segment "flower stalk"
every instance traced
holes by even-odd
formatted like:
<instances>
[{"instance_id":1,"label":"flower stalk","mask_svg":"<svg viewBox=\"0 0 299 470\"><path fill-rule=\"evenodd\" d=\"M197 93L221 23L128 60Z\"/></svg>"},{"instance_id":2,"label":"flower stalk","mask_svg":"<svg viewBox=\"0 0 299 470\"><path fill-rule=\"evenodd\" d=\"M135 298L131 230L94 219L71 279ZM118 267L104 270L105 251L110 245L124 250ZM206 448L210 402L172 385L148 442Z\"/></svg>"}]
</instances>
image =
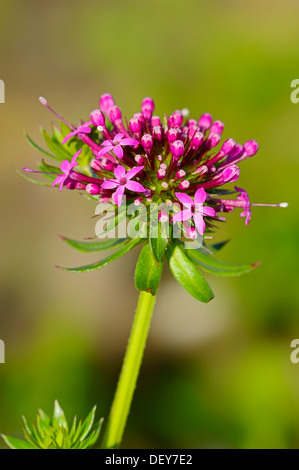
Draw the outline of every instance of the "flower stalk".
<instances>
[{"instance_id":1,"label":"flower stalk","mask_svg":"<svg viewBox=\"0 0 299 470\"><path fill-rule=\"evenodd\" d=\"M131 332L125 356L116 391L112 405L102 445L103 449L114 449L120 446L128 417L143 357L145 347L149 331L153 310L157 296L143 290L140 295Z\"/></svg>"}]
</instances>

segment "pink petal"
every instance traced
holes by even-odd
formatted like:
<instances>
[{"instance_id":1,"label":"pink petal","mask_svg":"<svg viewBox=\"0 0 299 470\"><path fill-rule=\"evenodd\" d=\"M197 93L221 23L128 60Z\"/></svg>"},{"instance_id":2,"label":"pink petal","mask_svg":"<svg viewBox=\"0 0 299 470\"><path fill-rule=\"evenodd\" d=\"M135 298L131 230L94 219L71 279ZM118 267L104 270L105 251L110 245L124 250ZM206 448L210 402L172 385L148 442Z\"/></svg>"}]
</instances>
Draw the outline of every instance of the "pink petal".
<instances>
[{"instance_id":1,"label":"pink petal","mask_svg":"<svg viewBox=\"0 0 299 470\"><path fill-rule=\"evenodd\" d=\"M60 191L62 191L64 182L65 180L65 176L63 175L59 176L54 180L54 181L52 185L52 187L56 186L58 183L60 186Z\"/></svg>"},{"instance_id":2,"label":"pink petal","mask_svg":"<svg viewBox=\"0 0 299 470\"><path fill-rule=\"evenodd\" d=\"M107 180L102 183L101 187L105 189L114 189L119 186L119 183L112 180Z\"/></svg>"},{"instance_id":3,"label":"pink petal","mask_svg":"<svg viewBox=\"0 0 299 470\"><path fill-rule=\"evenodd\" d=\"M121 146L122 145L118 145L114 147L113 146L113 151L116 156L120 159L124 158L123 157L123 150Z\"/></svg>"},{"instance_id":4,"label":"pink petal","mask_svg":"<svg viewBox=\"0 0 299 470\"><path fill-rule=\"evenodd\" d=\"M90 133L91 131L90 127L87 126L87 125L83 125L81 126L77 129L77 133Z\"/></svg>"},{"instance_id":5,"label":"pink petal","mask_svg":"<svg viewBox=\"0 0 299 470\"><path fill-rule=\"evenodd\" d=\"M65 173L69 173L69 172L71 168L70 162L68 160L65 160L61 163L60 167L61 171L63 171Z\"/></svg>"},{"instance_id":6,"label":"pink petal","mask_svg":"<svg viewBox=\"0 0 299 470\"><path fill-rule=\"evenodd\" d=\"M71 163L71 167L73 168L78 165L78 162L76 162L77 157L81 154L82 150L81 148L72 158Z\"/></svg>"},{"instance_id":7,"label":"pink petal","mask_svg":"<svg viewBox=\"0 0 299 470\"><path fill-rule=\"evenodd\" d=\"M114 192L114 196L117 206L119 207L121 206L122 198L124 194L125 188L123 185L120 185L117 189L115 193Z\"/></svg>"},{"instance_id":8,"label":"pink petal","mask_svg":"<svg viewBox=\"0 0 299 470\"><path fill-rule=\"evenodd\" d=\"M111 150L113 147L110 143L110 146L108 146L105 148L103 148L99 151L98 156L99 157L100 157L111 151Z\"/></svg>"},{"instance_id":9,"label":"pink petal","mask_svg":"<svg viewBox=\"0 0 299 470\"><path fill-rule=\"evenodd\" d=\"M189 208L191 208L194 204L194 202L191 197L184 193L175 193L176 196L179 201L184 205Z\"/></svg>"},{"instance_id":10,"label":"pink petal","mask_svg":"<svg viewBox=\"0 0 299 470\"><path fill-rule=\"evenodd\" d=\"M113 142L119 144L122 140L124 136L124 134L123 133L119 133L115 135Z\"/></svg>"},{"instance_id":11,"label":"pink petal","mask_svg":"<svg viewBox=\"0 0 299 470\"><path fill-rule=\"evenodd\" d=\"M127 172L126 176L127 180L129 180L133 178L133 177L141 171L143 170L144 166L140 166L138 167L134 167L130 170Z\"/></svg>"},{"instance_id":12,"label":"pink petal","mask_svg":"<svg viewBox=\"0 0 299 470\"><path fill-rule=\"evenodd\" d=\"M184 221L188 220L192 217L192 213L191 209L186 209L188 210L184 210L177 213L173 216L173 221L175 222L180 221Z\"/></svg>"},{"instance_id":13,"label":"pink petal","mask_svg":"<svg viewBox=\"0 0 299 470\"><path fill-rule=\"evenodd\" d=\"M109 146L113 147L113 145L111 141L110 140L106 140L104 141L103 141L101 145L104 146Z\"/></svg>"},{"instance_id":14,"label":"pink petal","mask_svg":"<svg viewBox=\"0 0 299 470\"><path fill-rule=\"evenodd\" d=\"M119 181L125 177L126 173L125 167L121 165L119 165L115 168L114 173L114 174L117 180L119 180Z\"/></svg>"},{"instance_id":15,"label":"pink petal","mask_svg":"<svg viewBox=\"0 0 299 470\"><path fill-rule=\"evenodd\" d=\"M132 146L139 145L139 143L136 139L130 138L125 138L121 140L120 144L123 146Z\"/></svg>"},{"instance_id":16,"label":"pink petal","mask_svg":"<svg viewBox=\"0 0 299 470\"><path fill-rule=\"evenodd\" d=\"M214 208L210 207L203 206L201 210L202 215L211 217L215 217L217 216L216 212Z\"/></svg>"},{"instance_id":17,"label":"pink petal","mask_svg":"<svg viewBox=\"0 0 299 470\"><path fill-rule=\"evenodd\" d=\"M77 131L74 131L70 133L62 140L62 144L64 144L71 138L77 134Z\"/></svg>"},{"instance_id":18,"label":"pink petal","mask_svg":"<svg viewBox=\"0 0 299 470\"><path fill-rule=\"evenodd\" d=\"M197 204L203 204L205 202L207 195L204 189L203 188L199 188L196 192L194 198L194 202Z\"/></svg>"},{"instance_id":19,"label":"pink petal","mask_svg":"<svg viewBox=\"0 0 299 470\"><path fill-rule=\"evenodd\" d=\"M131 191L138 192L144 192L146 189L139 183L138 182L129 180L125 185L126 188Z\"/></svg>"},{"instance_id":20,"label":"pink petal","mask_svg":"<svg viewBox=\"0 0 299 470\"><path fill-rule=\"evenodd\" d=\"M193 218L195 225L197 229L201 236L202 234L203 236L205 229L205 222L201 214L197 213L196 212L193 216Z\"/></svg>"}]
</instances>

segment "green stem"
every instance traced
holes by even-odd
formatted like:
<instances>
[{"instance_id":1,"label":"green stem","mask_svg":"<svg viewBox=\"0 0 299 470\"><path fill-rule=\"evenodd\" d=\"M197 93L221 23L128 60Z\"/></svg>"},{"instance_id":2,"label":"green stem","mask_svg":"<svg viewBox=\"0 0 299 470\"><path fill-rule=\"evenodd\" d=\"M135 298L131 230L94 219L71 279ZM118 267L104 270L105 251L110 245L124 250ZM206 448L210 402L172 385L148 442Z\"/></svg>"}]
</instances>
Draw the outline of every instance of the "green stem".
<instances>
[{"instance_id":1,"label":"green stem","mask_svg":"<svg viewBox=\"0 0 299 470\"><path fill-rule=\"evenodd\" d=\"M111 409L105 434L101 448L108 449L118 448L121 443L129 412L141 364L150 326L154 304L157 297L148 292L142 291L140 294L136 312L128 344L117 388Z\"/></svg>"}]
</instances>

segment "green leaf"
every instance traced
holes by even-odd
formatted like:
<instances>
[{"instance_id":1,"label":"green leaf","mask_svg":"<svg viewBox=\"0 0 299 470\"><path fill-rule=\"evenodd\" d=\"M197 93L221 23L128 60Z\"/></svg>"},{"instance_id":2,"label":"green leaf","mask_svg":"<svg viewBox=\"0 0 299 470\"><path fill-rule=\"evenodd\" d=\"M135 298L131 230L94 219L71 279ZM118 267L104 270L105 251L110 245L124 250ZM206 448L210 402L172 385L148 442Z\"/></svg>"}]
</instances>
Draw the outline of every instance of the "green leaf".
<instances>
[{"instance_id":1,"label":"green leaf","mask_svg":"<svg viewBox=\"0 0 299 470\"><path fill-rule=\"evenodd\" d=\"M62 236L61 235L61 239L74 248L78 250L86 253L91 252L96 252L108 250L112 250L120 247L125 244L130 240L125 238L121 239L108 239L100 241L89 242L83 241L78 241Z\"/></svg>"},{"instance_id":2,"label":"green leaf","mask_svg":"<svg viewBox=\"0 0 299 470\"><path fill-rule=\"evenodd\" d=\"M192 260L188 257L183 248L178 245L170 245L166 251L166 256L172 273L176 280L194 297L201 302L208 303L214 296L212 290L195 265Z\"/></svg>"},{"instance_id":3,"label":"green leaf","mask_svg":"<svg viewBox=\"0 0 299 470\"><path fill-rule=\"evenodd\" d=\"M91 432L90 436L87 437L83 443L83 446L80 448L92 447L95 445L99 437L102 426L104 420L103 418L97 423L96 423L91 431Z\"/></svg>"},{"instance_id":4,"label":"green leaf","mask_svg":"<svg viewBox=\"0 0 299 470\"><path fill-rule=\"evenodd\" d=\"M130 241L116 252L100 261L87 265L79 267L73 268L67 268L56 266L60 269L69 272L77 273L90 272L100 269L119 258L125 254L144 240L137 238Z\"/></svg>"},{"instance_id":5,"label":"green leaf","mask_svg":"<svg viewBox=\"0 0 299 470\"><path fill-rule=\"evenodd\" d=\"M33 141L27 133L25 133L25 136L29 143L39 152L47 156L48 157L56 159L55 155L52 154L42 148Z\"/></svg>"},{"instance_id":6,"label":"green leaf","mask_svg":"<svg viewBox=\"0 0 299 470\"><path fill-rule=\"evenodd\" d=\"M68 425L64 412L61 408L57 400L55 400L53 416L52 420L52 424L53 428L58 430L59 428L64 429L67 431L68 429Z\"/></svg>"},{"instance_id":7,"label":"green leaf","mask_svg":"<svg viewBox=\"0 0 299 470\"><path fill-rule=\"evenodd\" d=\"M50 187L51 185L51 183L47 183L42 181L39 181L26 175L17 169L16 168L16 173L20 176L25 180L30 182L31 183L43 186L47 186Z\"/></svg>"},{"instance_id":8,"label":"green leaf","mask_svg":"<svg viewBox=\"0 0 299 470\"><path fill-rule=\"evenodd\" d=\"M38 410L37 419L37 427L41 435L47 432L51 422L50 417L41 409Z\"/></svg>"},{"instance_id":9,"label":"green leaf","mask_svg":"<svg viewBox=\"0 0 299 470\"><path fill-rule=\"evenodd\" d=\"M73 155L67 150L67 147L65 147L60 143L56 141L49 135L45 129L42 129L41 131L44 139L48 147L51 151L54 154L52 158L54 158L60 161L65 160L70 160Z\"/></svg>"},{"instance_id":10,"label":"green leaf","mask_svg":"<svg viewBox=\"0 0 299 470\"><path fill-rule=\"evenodd\" d=\"M82 424L79 433L75 434L74 439L74 440L78 440L79 439L81 443L86 437L92 428L94 422L96 410L96 406L95 405L87 417Z\"/></svg>"},{"instance_id":11,"label":"green leaf","mask_svg":"<svg viewBox=\"0 0 299 470\"><path fill-rule=\"evenodd\" d=\"M238 276L249 272L256 267L260 263L251 264L237 265L226 263L222 261L217 260L213 255L203 254L200 250L187 250L188 256L194 260L199 264L202 269L210 273L221 276Z\"/></svg>"},{"instance_id":12,"label":"green leaf","mask_svg":"<svg viewBox=\"0 0 299 470\"><path fill-rule=\"evenodd\" d=\"M35 449L39 449L39 447L29 443L29 442L19 439L7 436L6 436L2 434L1 436L7 445L12 449L25 449L29 450Z\"/></svg>"},{"instance_id":13,"label":"green leaf","mask_svg":"<svg viewBox=\"0 0 299 470\"><path fill-rule=\"evenodd\" d=\"M155 295L157 291L162 272L163 264L162 262L158 265L152 253L149 243L146 243L143 248L140 254L137 265L135 275L135 285L138 290L143 291L148 291Z\"/></svg>"}]
</instances>

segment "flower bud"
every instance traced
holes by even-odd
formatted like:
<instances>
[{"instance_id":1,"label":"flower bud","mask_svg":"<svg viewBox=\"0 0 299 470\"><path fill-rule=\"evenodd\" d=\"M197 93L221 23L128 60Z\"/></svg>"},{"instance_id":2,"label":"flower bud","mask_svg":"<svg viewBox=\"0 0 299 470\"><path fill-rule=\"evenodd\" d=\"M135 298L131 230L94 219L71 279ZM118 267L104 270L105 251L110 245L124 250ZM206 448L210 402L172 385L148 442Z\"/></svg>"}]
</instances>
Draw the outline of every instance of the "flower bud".
<instances>
[{"instance_id":1,"label":"flower bud","mask_svg":"<svg viewBox=\"0 0 299 470\"><path fill-rule=\"evenodd\" d=\"M151 112L152 114L155 108L154 100L152 98L148 97L147 97L143 99L142 104L142 108L145 107L146 107L151 110Z\"/></svg>"},{"instance_id":2,"label":"flower bud","mask_svg":"<svg viewBox=\"0 0 299 470\"><path fill-rule=\"evenodd\" d=\"M259 148L258 144L256 141L252 140L249 141L244 143L244 148L247 155L248 156L250 157L256 154Z\"/></svg>"},{"instance_id":3,"label":"flower bud","mask_svg":"<svg viewBox=\"0 0 299 470\"><path fill-rule=\"evenodd\" d=\"M178 129L170 128L172 129L168 129L167 134L168 143L171 144L177 140L178 134Z\"/></svg>"},{"instance_id":4,"label":"flower bud","mask_svg":"<svg viewBox=\"0 0 299 470\"><path fill-rule=\"evenodd\" d=\"M99 103L101 111L105 112L107 114L109 109L114 106L114 102L113 97L109 94L103 94L100 99L100 101Z\"/></svg>"},{"instance_id":5,"label":"flower bud","mask_svg":"<svg viewBox=\"0 0 299 470\"><path fill-rule=\"evenodd\" d=\"M105 126L105 117L103 113L103 112L98 109L96 109L91 112L90 117L92 123L96 128L100 126L102 127Z\"/></svg>"},{"instance_id":6,"label":"flower bud","mask_svg":"<svg viewBox=\"0 0 299 470\"><path fill-rule=\"evenodd\" d=\"M153 146L153 139L152 135L148 134L144 134L141 140L141 144L144 148L146 152L152 151L151 150Z\"/></svg>"},{"instance_id":7,"label":"flower bud","mask_svg":"<svg viewBox=\"0 0 299 470\"><path fill-rule=\"evenodd\" d=\"M166 170L162 168L159 168L158 173L157 171L157 176L158 180L161 180L165 178L166 174Z\"/></svg>"},{"instance_id":8,"label":"flower bud","mask_svg":"<svg viewBox=\"0 0 299 470\"><path fill-rule=\"evenodd\" d=\"M198 123L199 126L201 130L207 130L211 127L212 121L212 117L210 114L206 113L199 118Z\"/></svg>"},{"instance_id":9,"label":"flower bud","mask_svg":"<svg viewBox=\"0 0 299 470\"><path fill-rule=\"evenodd\" d=\"M162 130L161 126L156 126L154 127L153 128L152 133L155 138L159 141L163 140L162 139Z\"/></svg>"},{"instance_id":10,"label":"flower bud","mask_svg":"<svg viewBox=\"0 0 299 470\"><path fill-rule=\"evenodd\" d=\"M184 153L185 152L185 148L183 142L180 140L175 140L177 141L173 142L170 149L172 154L175 159L179 159Z\"/></svg>"},{"instance_id":11,"label":"flower bud","mask_svg":"<svg viewBox=\"0 0 299 470\"><path fill-rule=\"evenodd\" d=\"M221 152L223 155L227 155L235 148L236 144L236 141L233 139L231 138L227 140L223 143L221 150Z\"/></svg>"},{"instance_id":12,"label":"flower bud","mask_svg":"<svg viewBox=\"0 0 299 470\"><path fill-rule=\"evenodd\" d=\"M168 126L171 128L180 128L182 124L183 120L183 117L182 112L177 110L178 111L174 111L174 113L169 117L168 122Z\"/></svg>"},{"instance_id":13,"label":"flower bud","mask_svg":"<svg viewBox=\"0 0 299 470\"><path fill-rule=\"evenodd\" d=\"M183 180L179 185L179 189L181 190L185 190L189 188L190 184L191 183L187 180Z\"/></svg>"},{"instance_id":14,"label":"flower bud","mask_svg":"<svg viewBox=\"0 0 299 470\"><path fill-rule=\"evenodd\" d=\"M129 122L129 126L131 130L134 134L139 134L141 130L141 124L137 117L133 117Z\"/></svg>"},{"instance_id":15,"label":"flower bud","mask_svg":"<svg viewBox=\"0 0 299 470\"><path fill-rule=\"evenodd\" d=\"M99 185L93 184L88 184L85 189L86 189L86 192L92 195L96 195L101 193L101 187Z\"/></svg>"},{"instance_id":16,"label":"flower bud","mask_svg":"<svg viewBox=\"0 0 299 470\"><path fill-rule=\"evenodd\" d=\"M207 140L208 149L211 149L217 146L221 140L221 136L218 134L210 134Z\"/></svg>"},{"instance_id":17,"label":"flower bud","mask_svg":"<svg viewBox=\"0 0 299 470\"><path fill-rule=\"evenodd\" d=\"M118 106L115 105L110 108L108 112L109 118L110 119L112 123L114 123L122 119L122 115L121 111Z\"/></svg>"},{"instance_id":18,"label":"flower bud","mask_svg":"<svg viewBox=\"0 0 299 470\"><path fill-rule=\"evenodd\" d=\"M202 144L204 140L204 136L201 132L197 131L194 135L192 139L191 145L192 149L197 150Z\"/></svg>"},{"instance_id":19,"label":"flower bud","mask_svg":"<svg viewBox=\"0 0 299 470\"><path fill-rule=\"evenodd\" d=\"M147 121L149 121L150 120L152 115L152 111L151 107L147 105L143 105L141 111L143 118Z\"/></svg>"},{"instance_id":20,"label":"flower bud","mask_svg":"<svg viewBox=\"0 0 299 470\"><path fill-rule=\"evenodd\" d=\"M213 123L210 129L210 135L212 134L216 134L221 135L224 129L224 124L220 121L218 120Z\"/></svg>"},{"instance_id":21,"label":"flower bud","mask_svg":"<svg viewBox=\"0 0 299 470\"><path fill-rule=\"evenodd\" d=\"M144 157L138 154L138 155L135 156L135 161L137 164L138 165L143 165L144 163Z\"/></svg>"},{"instance_id":22,"label":"flower bud","mask_svg":"<svg viewBox=\"0 0 299 470\"><path fill-rule=\"evenodd\" d=\"M185 171L181 169L182 170L177 171L176 176L175 174L175 179L181 179L185 177L186 176L186 172Z\"/></svg>"},{"instance_id":23,"label":"flower bud","mask_svg":"<svg viewBox=\"0 0 299 470\"><path fill-rule=\"evenodd\" d=\"M152 127L161 126L161 120L159 116L152 116L151 121L151 125Z\"/></svg>"}]
</instances>

